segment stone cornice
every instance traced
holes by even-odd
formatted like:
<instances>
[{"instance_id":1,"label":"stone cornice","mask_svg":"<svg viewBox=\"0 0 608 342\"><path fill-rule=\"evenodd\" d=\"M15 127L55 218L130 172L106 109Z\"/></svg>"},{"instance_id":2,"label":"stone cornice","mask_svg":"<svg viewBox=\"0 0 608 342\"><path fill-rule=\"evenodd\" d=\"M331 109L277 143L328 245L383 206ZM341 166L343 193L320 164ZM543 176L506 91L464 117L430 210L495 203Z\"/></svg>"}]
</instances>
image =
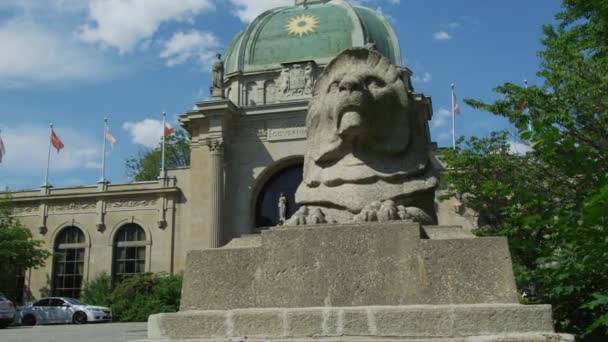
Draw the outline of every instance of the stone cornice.
<instances>
[{"instance_id":1,"label":"stone cornice","mask_svg":"<svg viewBox=\"0 0 608 342\"><path fill-rule=\"evenodd\" d=\"M110 199L128 197L140 197L153 195L159 197L170 195L177 195L182 191L177 187L167 187L169 188L149 189L128 190L99 192L97 191L92 191L88 193L81 193L50 195L44 195L21 197L14 197L10 199L13 203L46 202L60 201L64 200L105 199Z\"/></svg>"}]
</instances>

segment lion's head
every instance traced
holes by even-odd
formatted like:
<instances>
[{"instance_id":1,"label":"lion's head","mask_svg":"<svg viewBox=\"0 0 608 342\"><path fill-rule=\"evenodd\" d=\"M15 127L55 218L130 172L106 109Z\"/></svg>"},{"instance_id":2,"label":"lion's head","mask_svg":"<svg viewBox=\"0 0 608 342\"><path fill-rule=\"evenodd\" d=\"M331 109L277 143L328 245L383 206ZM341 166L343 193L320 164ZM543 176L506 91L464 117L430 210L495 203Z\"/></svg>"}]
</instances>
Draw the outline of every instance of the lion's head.
<instances>
[{"instance_id":1,"label":"lion's head","mask_svg":"<svg viewBox=\"0 0 608 342\"><path fill-rule=\"evenodd\" d=\"M408 142L407 127L409 122L406 110L408 103L407 93L401 77L401 70L393 65L379 53L365 49L352 49L342 54L329 64L315 86L307 120L307 126L310 133L308 141L314 145L309 153L314 162L322 165L331 163L349 153L356 153L368 150L384 154L394 154L405 150Z\"/></svg>"},{"instance_id":2,"label":"lion's head","mask_svg":"<svg viewBox=\"0 0 608 342\"><path fill-rule=\"evenodd\" d=\"M363 48L353 48L344 51L329 63L315 85L306 121L308 131L303 180L296 194L296 201L300 204L323 209L346 210L351 213L359 213L365 205L375 201L391 200L400 205L414 205L423 193L426 202L432 195L437 181L429 167L429 138L426 112L417 109L413 95L409 93L402 75L402 69L394 65L377 51Z\"/></svg>"}]
</instances>

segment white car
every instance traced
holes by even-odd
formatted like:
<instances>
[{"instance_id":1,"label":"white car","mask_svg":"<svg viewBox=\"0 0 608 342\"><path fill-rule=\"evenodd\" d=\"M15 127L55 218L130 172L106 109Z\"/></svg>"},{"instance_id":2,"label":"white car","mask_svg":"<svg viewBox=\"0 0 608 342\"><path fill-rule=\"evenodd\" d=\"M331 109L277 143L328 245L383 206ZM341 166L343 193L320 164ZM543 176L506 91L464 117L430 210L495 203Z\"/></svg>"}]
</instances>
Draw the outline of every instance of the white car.
<instances>
[{"instance_id":1,"label":"white car","mask_svg":"<svg viewBox=\"0 0 608 342\"><path fill-rule=\"evenodd\" d=\"M77 299L62 297L49 297L37 301L29 305L19 308L18 312L18 322L22 325L50 324L65 323L83 324L89 322L112 321L112 313L110 309L106 307L94 306L87 305L80 303Z\"/></svg>"},{"instance_id":2,"label":"white car","mask_svg":"<svg viewBox=\"0 0 608 342\"><path fill-rule=\"evenodd\" d=\"M0 294L0 329L3 329L10 325L13 321L15 316L15 309L14 304L1 293Z\"/></svg>"}]
</instances>

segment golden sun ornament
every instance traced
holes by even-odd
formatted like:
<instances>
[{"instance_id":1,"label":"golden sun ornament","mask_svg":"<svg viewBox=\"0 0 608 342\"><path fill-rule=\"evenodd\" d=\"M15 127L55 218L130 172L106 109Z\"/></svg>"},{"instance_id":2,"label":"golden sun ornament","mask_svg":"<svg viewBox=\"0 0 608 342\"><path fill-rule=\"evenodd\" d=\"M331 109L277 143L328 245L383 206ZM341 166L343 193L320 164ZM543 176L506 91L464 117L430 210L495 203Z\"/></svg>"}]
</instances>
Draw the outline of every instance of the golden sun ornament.
<instances>
[{"instance_id":1,"label":"golden sun ornament","mask_svg":"<svg viewBox=\"0 0 608 342\"><path fill-rule=\"evenodd\" d=\"M318 21L316 17L309 15L302 15L291 18L286 26L287 32L288 30L289 35L297 35L301 37L310 33L314 32L316 27L317 27Z\"/></svg>"}]
</instances>

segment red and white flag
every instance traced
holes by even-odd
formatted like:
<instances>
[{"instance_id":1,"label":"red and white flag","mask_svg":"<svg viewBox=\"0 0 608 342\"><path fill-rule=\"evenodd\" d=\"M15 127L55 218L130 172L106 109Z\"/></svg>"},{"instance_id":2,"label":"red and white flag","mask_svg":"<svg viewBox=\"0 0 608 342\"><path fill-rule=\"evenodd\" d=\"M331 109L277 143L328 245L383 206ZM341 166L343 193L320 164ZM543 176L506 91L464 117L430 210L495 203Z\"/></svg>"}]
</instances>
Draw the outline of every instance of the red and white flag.
<instances>
[{"instance_id":1,"label":"red and white flag","mask_svg":"<svg viewBox=\"0 0 608 342\"><path fill-rule=\"evenodd\" d=\"M114 145L117 141L115 137L112 134L109 128L109 127L106 126L105 131L105 137L108 143L109 142L113 148Z\"/></svg>"},{"instance_id":2,"label":"red and white flag","mask_svg":"<svg viewBox=\"0 0 608 342\"><path fill-rule=\"evenodd\" d=\"M164 137L165 139L169 137L173 134L174 130L173 128L169 127L165 124L164 127Z\"/></svg>"},{"instance_id":3,"label":"red and white flag","mask_svg":"<svg viewBox=\"0 0 608 342\"><path fill-rule=\"evenodd\" d=\"M3 158L6 153L5 147L3 141L1 137L0 138L0 163L2 162Z\"/></svg>"},{"instance_id":4,"label":"red and white flag","mask_svg":"<svg viewBox=\"0 0 608 342\"><path fill-rule=\"evenodd\" d=\"M458 101L456 96L454 92L452 95L452 99L453 109L454 114L458 115L462 114L460 112Z\"/></svg>"},{"instance_id":5,"label":"red and white flag","mask_svg":"<svg viewBox=\"0 0 608 342\"><path fill-rule=\"evenodd\" d=\"M62 142L56 134L52 128L51 131L51 143L53 147L57 150L57 153L59 153L61 149L65 148L64 147L64 145Z\"/></svg>"}]
</instances>

